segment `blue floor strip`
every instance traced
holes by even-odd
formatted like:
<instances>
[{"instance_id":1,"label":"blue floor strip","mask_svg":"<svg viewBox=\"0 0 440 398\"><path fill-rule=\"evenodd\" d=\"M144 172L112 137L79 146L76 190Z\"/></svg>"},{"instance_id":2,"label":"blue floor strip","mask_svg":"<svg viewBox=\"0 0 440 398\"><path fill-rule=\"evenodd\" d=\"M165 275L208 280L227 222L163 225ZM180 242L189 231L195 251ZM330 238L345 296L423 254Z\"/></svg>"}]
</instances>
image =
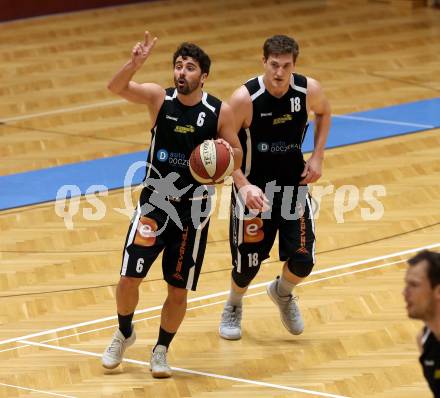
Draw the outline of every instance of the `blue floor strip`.
<instances>
[{"instance_id":1,"label":"blue floor strip","mask_svg":"<svg viewBox=\"0 0 440 398\"><path fill-rule=\"evenodd\" d=\"M0 176L0 210L13 208L55 200L59 189L65 185L78 186L72 191L72 195L85 194L87 190L100 191L105 187L109 190L123 187L127 171L136 161L145 162L147 154L145 150L133 153L43 169L4 176ZM334 115L330 134L328 139L327 148L342 146L427 130L440 127L440 98L430 99L345 115ZM303 145L304 152L310 152L313 148L313 125L311 125ZM144 175L144 170L141 166L130 181L133 184L140 184Z\"/></svg>"}]
</instances>

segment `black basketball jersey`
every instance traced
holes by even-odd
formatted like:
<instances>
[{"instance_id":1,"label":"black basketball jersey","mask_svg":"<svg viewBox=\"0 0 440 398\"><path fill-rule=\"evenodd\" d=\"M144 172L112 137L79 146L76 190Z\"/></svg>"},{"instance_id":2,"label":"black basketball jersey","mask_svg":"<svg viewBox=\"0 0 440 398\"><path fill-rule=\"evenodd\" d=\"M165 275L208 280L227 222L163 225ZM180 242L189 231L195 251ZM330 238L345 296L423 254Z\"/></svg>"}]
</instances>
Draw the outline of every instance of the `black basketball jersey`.
<instances>
[{"instance_id":1,"label":"black basketball jersey","mask_svg":"<svg viewBox=\"0 0 440 398\"><path fill-rule=\"evenodd\" d=\"M180 197L191 197L194 191L200 184L192 178L189 168L189 158L194 148L205 140L217 138L218 120L222 101L204 91L201 101L193 106L186 106L177 99L177 89L168 87L164 101L159 111L155 125L151 130L152 138L147 160L146 182L148 186L148 178L165 178L169 173L176 172L179 176L174 182L175 187L180 190L192 184L192 188Z\"/></svg>"},{"instance_id":2,"label":"black basketball jersey","mask_svg":"<svg viewBox=\"0 0 440 398\"><path fill-rule=\"evenodd\" d=\"M435 398L440 398L440 343L432 332L427 328L425 328L425 332L422 338L422 344L423 350L419 360L422 366L424 375L433 393Z\"/></svg>"},{"instance_id":3,"label":"black basketball jersey","mask_svg":"<svg viewBox=\"0 0 440 398\"><path fill-rule=\"evenodd\" d=\"M307 126L308 114L306 105L307 87L307 77L297 74L292 74L289 89L280 99L271 95L264 86L263 76L255 77L244 84L251 96L253 109L252 120L249 128L239 130L239 136L243 151L242 171L250 182L264 190L266 183L274 180L278 186L293 186L298 185L304 166L304 162L301 148Z\"/></svg>"}]
</instances>

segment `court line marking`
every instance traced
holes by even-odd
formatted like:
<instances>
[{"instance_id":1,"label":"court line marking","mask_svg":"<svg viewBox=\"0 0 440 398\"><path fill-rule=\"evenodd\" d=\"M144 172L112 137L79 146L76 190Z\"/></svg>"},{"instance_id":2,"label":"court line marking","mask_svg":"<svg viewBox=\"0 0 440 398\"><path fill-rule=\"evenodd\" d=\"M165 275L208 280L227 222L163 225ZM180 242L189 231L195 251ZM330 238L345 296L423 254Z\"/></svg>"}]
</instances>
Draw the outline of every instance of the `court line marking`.
<instances>
[{"instance_id":1,"label":"court line marking","mask_svg":"<svg viewBox=\"0 0 440 398\"><path fill-rule=\"evenodd\" d=\"M74 396L67 395L41 390L33 389L19 386L15 385L8 384L0 382L0 386L4 386L19 389L34 392L43 393L49 395L60 397L73 398L77 398Z\"/></svg>"},{"instance_id":2,"label":"court line marking","mask_svg":"<svg viewBox=\"0 0 440 398\"><path fill-rule=\"evenodd\" d=\"M0 119L0 123L5 123L25 120L40 117L72 112L76 111L96 108L116 105L120 104L129 103L126 99L105 101L71 107L66 107L44 112L33 113L24 115L14 116L4 118ZM371 118L352 115L339 115L333 114L332 117L344 119L349 119L369 122L404 126L425 128L426 129L431 129L437 126L405 122L402 122L391 120L375 118Z\"/></svg>"},{"instance_id":3,"label":"court line marking","mask_svg":"<svg viewBox=\"0 0 440 398\"><path fill-rule=\"evenodd\" d=\"M269 383L258 381L211 373L198 371L184 368L171 367L174 371L208 377L233 381L265 387L302 393L310 395L315 395L334 398L347 398L349 397L320 392L312 390L307 390L295 387L290 387L277 384ZM19 342L26 345L21 347L35 346L96 357L101 358L102 354L99 354L87 351L74 349L46 344L47 342L64 339L70 337L91 332L105 329L117 326L113 325L91 331L83 332L68 336L63 336L59 338L51 339L41 343L33 342L26 340L20 340ZM395 261L366 268L342 273L342 274L333 275L301 283L301 285L307 285L326 280L368 271L406 262L407 258L401 260ZM217 302L191 307L187 311L220 304L224 304L225 299ZM126 358L122 361L142 365L149 366L149 362L140 361ZM135 320L133 323L160 317L160 315L156 315L151 317ZM265 291L243 296L246 297L253 297L267 293Z\"/></svg>"},{"instance_id":4,"label":"court line marking","mask_svg":"<svg viewBox=\"0 0 440 398\"><path fill-rule=\"evenodd\" d=\"M408 259L406 259L396 261L357 270L316 279L309 281L302 282L297 286L302 286L311 284L326 280L340 277L385 267L405 262ZM104 327L92 329L63 336L59 336L51 339L41 341L40 343L46 343L65 339L82 335L96 332L117 327L117 324L112 324ZM187 308L188 311L226 303L226 299L214 302ZM136 323L153 319L158 318L162 315L158 314L153 316L146 317L133 320L132 323ZM0 350L0 353L28 347L28 345L21 345L2 350ZM245 298L253 297L265 294L267 292L264 291L251 294L247 294L243 297ZM263 285L269 284L271 282L265 282ZM21 342L22 340L17 341Z\"/></svg>"},{"instance_id":5,"label":"court line marking","mask_svg":"<svg viewBox=\"0 0 440 398\"><path fill-rule=\"evenodd\" d=\"M72 107L60 108L55 110L43 112L29 114L17 116L8 117L0 119L0 122L5 123L16 121L26 120L38 117L54 115L62 113L67 113L80 110L92 109L95 108L109 106L126 103L130 103L126 100L122 99L120 100L116 100L97 102L97 103L81 105Z\"/></svg>"},{"instance_id":6,"label":"court line marking","mask_svg":"<svg viewBox=\"0 0 440 398\"><path fill-rule=\"evenodd\" d=\"M362 117L358 116L346 115L332 115L332 117L344 119L355 120L384 124L399 125L403 126L418 127L422 128L431 129L435 128L437 126L421 124L414 123L402 122L391 120L375 118Z\"/></svg>"},{"instance_id":7,"label":"court line marking","mask_svg":"<svg viewBox=\"0 0 440 398\"><path fill-rule=\"evenodd\" d=\"M208 377L218 378L228 380L236 381L249 384L253 384L265 387L285 390L299 392L306 394L312 394L326 397L339 398L349 398L347 397L298 388L251 380L204 372L197 371L189 369L172 367L173 370L185 373ZM36 346L59 350L68 352L77 353L96 357L100 357L103 355L92 352L45 344L45 343L57 340L61 340L70 337L115 327L117 325L112 325L101 328L73 334L73 335L58 337L44 341L40 343L23 340L17 341L25 345L12 348L15 349L32 346ZM401 263L406 262L407 259L400 260L356 270L303 282L299 285L308 285L322 281L372 270L382 268ZM188 311L215 305L223 304L226 300L223 300L188 308ZM138 364L148 366L150 363L125 358L124 361ZM133 323L161 317L159 315L149 317L135 320ZM263 291L243 296L245 297L253 297L267 293ZM271 282L263 283L266 285ZM9 351L9 349L0 352Z\"/></svg>"},{"instance_id":8,"label":"court line marking","mask_svg":"<svg viewBox=\"0 0 440 398\"><path fill-rule=\"evenodd\" d=\"M440 246L440 243L435 243L430 245L419 247L372 258L366 260L362 260L350 263L327 268L312 272L311 275L314 275L331 272L337 270L348 268L394 257L412 253L422 250L436 248ZM0 341L0 345L6 344L19 341L19 340L28 339L62 331L69 330L80 327L117 319L117 315L116 315L79 323L30 334L23 336L8 339ZM220 292L193 298L186 301L189 303L200 301L226 295L229 295L229 290ZM161 309L162 305L151 307L144 309L135 311L135 315L139 315L145 313ZM249 289L255 289L266 285L272 281L260 283L249 286Z\"/></svg>"},{"instance_id":9,"label":"court line marking","mask_svg":"<svg viewBox=\"0 0 440 398\"><path fill-rule=\"evenodd\" d=\"M219 379L261 386L294 392L298 392L310 395L320 396L332 398L348 398L350 397L311 390L294 387L290 387L271 383L262 382L254 380L240 378L224 375L193 370L184 368L171 367L171 369L178 372ZM22 342L31 345L51 349L84 355L92 356L101 358L102 355L92 352L57 346L23 340ZM124 358L123 361L128 363L132 363L145 366L150 366L149 362Z\"/></svg>"}]
</instances>

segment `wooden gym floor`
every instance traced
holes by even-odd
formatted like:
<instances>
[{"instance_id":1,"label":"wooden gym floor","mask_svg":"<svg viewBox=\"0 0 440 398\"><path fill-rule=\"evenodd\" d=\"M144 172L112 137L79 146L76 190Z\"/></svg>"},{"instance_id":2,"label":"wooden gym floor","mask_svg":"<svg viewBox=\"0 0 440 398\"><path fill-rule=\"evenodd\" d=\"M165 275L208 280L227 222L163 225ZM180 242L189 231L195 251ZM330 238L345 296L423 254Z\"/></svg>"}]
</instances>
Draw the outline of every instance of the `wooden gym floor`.
<instances>
[{"instance_id":1,"label":"wooden gym floor","mask_svg":"<svg viewBox=\"0 0 440 398\"><path fill-rule=\"evenodd\" d=\"M382 219L367 222L361 216L362 201L338 223L334 212L335 194L323 197L317 224L317 264L313 274L297 289L306 323L304 335L293 337L283 329L276 309L265 294L265 284L279 272L281 265L274 256L264 264L245 300L242 341L231 342L220 339L217 333L219 318L229 285L230 263L227 236L227 203L222 204L212 218L206 257L197 292L191 294L187 316L170 349L169 362L176 369L171 380L153 381L147 367L151 346L156 340L165 288L158 263L143 284L136 322L138 342L126 352L127 362L111 373L102 369L99 357L111 337L115 323L115 293L122 247L129 218L113 209L124 207L123 190L115 190L100 198L107 208L104 220L89 221L75 215L73 231L66 228L53 202L0 212L1 243L0 372L0 397L9 397L245 397L430 397L417 360L415 336L422 324L408 320L401 294L406 259L418 248L439 243L440 201L439 130L433 130L327 150L322 186L356 185L362 193L368 185L384 185L387 195L380 198L385 210ZM134 43L142 39L145 28L160 38L153 55L135 79L139 81L154 81L168 87L172 83L171 55L178 43L189 39L201 45L213 58L213 68L206 89L225 100L242 82L261 72L261 47L265 38L276 33L290 34L300 42L301 50L297 71L321 80L336 115L436 97L440 90L440 11L361 1L192 1L163 1L10 22L0 25L0 114L5 123L0 126L1 176L142 150L149 141L149 121L145 108L120 101L106 90L106 83L127 58ZM219 187L219 198L228 194L229 186ZM82 197L79 211L90 206Z\"/></svg>"}]
</instances>

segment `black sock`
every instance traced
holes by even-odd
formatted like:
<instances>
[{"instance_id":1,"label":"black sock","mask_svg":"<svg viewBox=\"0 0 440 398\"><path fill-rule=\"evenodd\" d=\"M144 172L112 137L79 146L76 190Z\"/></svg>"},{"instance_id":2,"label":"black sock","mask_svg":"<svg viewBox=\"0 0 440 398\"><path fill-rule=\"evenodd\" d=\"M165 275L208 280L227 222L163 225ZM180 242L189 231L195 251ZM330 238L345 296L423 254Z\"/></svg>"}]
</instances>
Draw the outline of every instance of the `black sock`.
<instances>
[{"instance_id":1,"label":"black sock","mask_svg":"<svg viewBox=\"0 0 440 398\"><path fill-rule=\"evenodd\" d=\"M167 350L169 346L176 333L171 333L166 331L161 327L160 327L158 340L153 350L153 352L157 345L162 345L167 347Z\"/></svg>"},{"instance_id":2,"label":"black sock","mask_svg":"<svg viewBox=\"0 0 440 398\"><path fill-rule=\"evenodd\" d=\"M124 336L126 338L130 337L132 333L132 321L134 313L133 313L126 315L122 315L118 314L119 329Z\"/></svg>"}]
</instances>

